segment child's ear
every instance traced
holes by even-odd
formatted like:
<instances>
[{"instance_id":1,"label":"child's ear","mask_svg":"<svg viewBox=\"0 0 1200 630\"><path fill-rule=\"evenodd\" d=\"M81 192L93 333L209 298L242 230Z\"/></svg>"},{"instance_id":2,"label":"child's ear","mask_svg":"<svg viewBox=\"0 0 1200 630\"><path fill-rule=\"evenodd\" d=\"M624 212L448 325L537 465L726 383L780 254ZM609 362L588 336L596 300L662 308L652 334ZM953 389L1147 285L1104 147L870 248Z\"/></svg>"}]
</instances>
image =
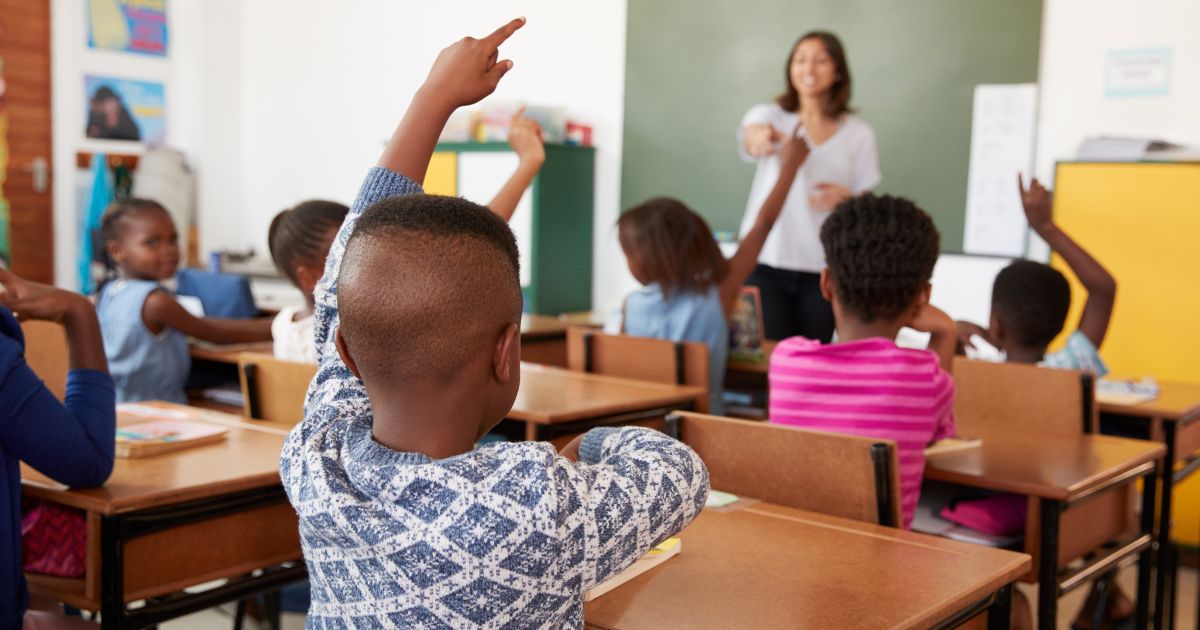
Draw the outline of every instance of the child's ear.
<instances>
[{"instance_id":1,"label":"child's ear","mask_svg":"<svg viewBox=\"0 0 1200 630\"><path fill-rule=\"evenodd\" d=\"M105 248L109 258L115 262L119 262L123 258L123 254L118 242L115 240L110 240L105 243Z\"/></svg>"},{"instance_id":2,"label":"child's ear","mask_svg":"<svg viewBox=\"0 0 1200 630\"><path fill-rule=\"evenodd\" d=\"M820 272L819 286L821 294L825 300L832 303L833 299L833 281L827 266Z\"/></svg>"},{"instance_id":3,"label":"child's ear","mask_svg":"<svg viewBox=\"0 0 1200 630\"><path fill-rule=\"evenodd\" d=\"M318 271L307 265L302 264L295 267L294 273L301 290L308 295L312 294L316 284L319 280L322 272Z\"/></svg>"},{"instance_id":4,"label":"child's ear","mask_svg":"<svg viewBox=\"0 0 1200 630\"><path fill-rule=\"evenodd\" d=\"M335 345L339 355L346 366L355 377L361 380L361 374L354 360L349 351L339 326L335 333Z\"/></svg>"},{"instance_id":5,"label":"child's ear","mask_svg":"<svg viewBox=\"0 0 1200 630\"><path fill-rule=\"evenodd\" d=\"M1007 331L1001 319L993 312L989 319L989 327L988 334L992 342L1002 349L1005 345Z\"/></svg>"},{"instance_id":6,"label":"child's ear","mask_svg":"<svg viewBox=\"0 0 1200 630\"><path fill-rule=\"evenodd\" d=\"M520 327L516 324L509 324L497 340L492 366L494 378L501 383L507 383L516 378L519 371L520 341ZM516 373L514 373L514 364L516 367Z\"/></svg>"}]
</instances>

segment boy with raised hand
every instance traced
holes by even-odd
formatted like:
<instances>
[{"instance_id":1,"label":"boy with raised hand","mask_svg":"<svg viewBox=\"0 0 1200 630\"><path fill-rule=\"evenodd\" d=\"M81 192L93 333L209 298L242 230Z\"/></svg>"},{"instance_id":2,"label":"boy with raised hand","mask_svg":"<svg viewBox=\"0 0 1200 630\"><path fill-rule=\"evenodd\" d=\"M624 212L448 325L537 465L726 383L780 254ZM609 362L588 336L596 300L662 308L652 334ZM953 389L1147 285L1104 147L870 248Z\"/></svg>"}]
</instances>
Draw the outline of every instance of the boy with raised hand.
<instances>
[{"instance_id":1,"label":"boy with raised hand","mask_svg":"<svg viewBox=\"0 0 1200 630\"><path fill-rule=\"evenodd\" d=\"M998 274L993 287L990 322L987 330L971 322L957 322L959 342L962 347L973 347L970 337L977 335L1003 351L1008 361L1087 371L1102 377L1109 371L1097 353L1107 333L1118 287L1115 280L1101 264L1052 221L1052 194L1035 177L1027 190L1018 174L1018 183L1023 207L1030 227L1065 261L1087 291L1087 299L1075 331L1069 336L1064 349L1047 354L1047 346L1063 330L1070 305L1070 286L1061 272L1045 264L1027 260L1015 261Z\"/></svg>"},{"instance_id":2,"label":"boy with raised hand","mask_svg":"<svg viewBox=\"0 0 1200 630\"><path fill-rule=\"evenodd\" d=\"M304 421L289 435L281 460L281 478L299 515L302 543L313 589L308 627L582 627L582 593L627 566L652 547L687 525L703 506L708 490L707 470L693 451L662 434L639 428L595 428L559 455L546 443L501 443L474 450L474 442L508 413L519 386L521 298L515 238L505 222L486 208L458 198L422 195L420 186L439 132L454 109L488 96L513 63L499 60L498 46L525 23L519 18L481 39L466 38L442 51L375 168L371 170L329 254L325 275L315 290L315 331L320 367L308 394Z\"/></svg>"}]
</instances>

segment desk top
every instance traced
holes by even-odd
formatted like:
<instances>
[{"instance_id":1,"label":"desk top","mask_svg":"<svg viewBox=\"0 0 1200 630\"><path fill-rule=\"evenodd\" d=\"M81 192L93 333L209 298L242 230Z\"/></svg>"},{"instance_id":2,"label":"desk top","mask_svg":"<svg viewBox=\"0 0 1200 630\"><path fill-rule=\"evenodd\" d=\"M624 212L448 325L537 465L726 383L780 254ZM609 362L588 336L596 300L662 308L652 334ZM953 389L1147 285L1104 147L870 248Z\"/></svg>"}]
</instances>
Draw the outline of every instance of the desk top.
<instances>
[{"instance_id":1,"label":"desk top","mask_svg":"<svg viewBox=\"0 0 1200 630\"><path fill-rule=\"evenodd\" d=\"M1103 412L1149 418L1161 418L1172 421L1186 422L1200 417L1200 385L1168 382L1159 383L1160 393L1156 399L1133 405L1125 405L1100 403L1099 408Z\"/></svg>"},{"instance_id":2,"label":"desk top","mask_svg":"<svg viewBox=\"0 0 1200 630\"><path fill-rule=\"evenodd\" d=\"M678 556L584 605L586 625L591 628L640 628L697 627L896 628L929 627L1014 581L1030 568L1030 557L1026 555L762 503L739 507L739 503L721 510L707 509L680 535L684 546Z\"/></svg>"},{"instance_id":3,"label":"desk top","mask_svg":"<svg viewBox=\"0 0 1200 630\"><path fill-rule=\"evenodd\" d=\"M568 324L554 317L532 314L522 314L521 323L521 333L522 339L527 339L543 337L565 337Z\"/></svg>"},{"instance_id":4,"label":"desk top","mask_svg":"<svg viewBox=\"0 0 1200 630\"><path fill-rule=\"evenodd\" d=\"M274 350L272 341L235 344L213 344L192 340L189 347L192 360L205 360L235 365L237 364L239 355L244 352L251 352L272 355Z\"/></svg>"},{"instance_id":5,"label":"desk top","mask_svg":"<svg viewBox=\"0 0 1200 630\"><path fill-rule=\"evenodd\" d=\"M571 371L565 369L522 362L520 389L512 409L506 418L540 424L554 424L605 417L625 413L689 404L704 393L703 388L663 384Z\"/></svg>"},{"instance_id":6,"label":"desk top","mask_svg":"<svg viewBox=\"0 0 1200 630\"><path fill-rule=\"evenodd\" d=\"M982 438L982 444L977 447L932 455L926 458L925 478L973 487L1059 500L1070 501L1144 464L1162 458L1166 448L1160 443L1098 435L1081 435L1071 436L1007 432L990 427L972 426L968 420L959 419L958 432L962 435Z\"/></svg>"},{"instance_id":7,"label":"desk top","mask_svg":"<svg viewBox=\"0 0 1200 630\"><path fill-rule=\"evenodd\" d=\"M763 343L763 349L764 357L762 361L746 361L730 359L727 363L727 370L745 372L767 374L769 367L769 361L772 354L779 341L771 340L765 340Z\"/></svg>"},{"instance_id":8,"label":"desk top","mask_svg":"<svg viewBox=\"0 0 1200 630\"><path fill-rule=\"evenodd\" d=\"M230 427L226 439L221 442L143 458L116 460L112 475L103 487L71 490L23 464L21 470L24 494L103 514L122 513L160 505L200 499L236 491L279 484L279 457L287 431L268 423L245 420L238 416L167 403L147 403L168 410L188 410L190 420L210 422ZM152 418L121 413L118 418L118 426L148 421Z\"/></svg>"}]
</instances>

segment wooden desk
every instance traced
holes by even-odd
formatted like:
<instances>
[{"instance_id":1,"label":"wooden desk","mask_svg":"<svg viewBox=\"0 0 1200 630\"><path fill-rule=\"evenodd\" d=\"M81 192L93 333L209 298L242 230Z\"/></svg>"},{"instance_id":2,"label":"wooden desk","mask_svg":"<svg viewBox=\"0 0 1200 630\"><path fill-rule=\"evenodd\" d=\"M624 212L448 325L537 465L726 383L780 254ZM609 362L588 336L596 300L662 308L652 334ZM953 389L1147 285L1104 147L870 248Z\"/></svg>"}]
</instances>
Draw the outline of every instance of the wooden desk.
<instances>
[{"instance_id":1,"label":"wooden desk","mask_svg":"<svg viewBox=\"0 0 1200 630\"><path fill-rule=\"evenodd\" d=\"M1030 498L1030 522L1038 522L1038 528L1026 527L1026 550L1036 557L1038 590L1038 628L1055 628L1058 596L1117 566L1121 561L1138 553L1137 627L1144 628L1149 617L1150 581L1153 549L1156 464L1166 451L1162 444L1097 435L1069 436L1006 432L969 424L969 420L959 419L959 433L982 437L981 447L932 455L926 458L925 479L994 491L1022 494ZM1109 512L1093 515L1087 511L1102 502L1084 500L1131 485L1139 478L1144 480L1141 534L1076 570L1060 576L1058 566L1106 542L1112 532L1103 529L1102 523L1113 515ZM1060 517L1072 506L1078 506L1072 517L1095 520L1086 535L1060 536Z\"/></svg>"},{"instance_id":2,"label":"wooden desk","mask_svg":"<svg viewBox=\"0 0 1200 630\"><path fill-rule=\"evenodd\" d=\"M271 591L306 576L299 540L297 518L280 485L278 462L284 438L282 431L248 424L237 417L204 410L197 419L230 426L226 441L146 458L117 460L109 481L103 487L70 490L27 467L22 467L23 495L85 510L88 530L87 570L84 577L76 580L28 574L30 591L87 610L101 610L104 628L143 627L258 593ZM182 589L222 578L231 578L225 585L197 593L181 594ZM171 597L129 611L125 606L130 602L167 595ZM120 414L118 425L147 421L145 417ZM262 568L259 576L241 577ZM184 408L161 403L165 408Z\"/></svg>"},{"instance_id":3,"label":"wooden desk","mask_svg":"<svg viewBox=\"0 0 1200 630\"><path fill-rule=\"evenodd\" d=\"M567 352L566 337L567 323L556 318L542 315L523 314L521 322L521 357L523 361L563 367L567 366Z\"/></svg>"},{"instance_id":4,"label":"wooden desk","mask_svg":"<svg viewBox=\"0 0 1200 630\"><path fill-rule=\"evenodd\" d=\"M693 409L695 398L703 393L702 388L654 383L586 373L522 362L521 385L508 419L526 423L526 440L548 439L552 436L579 432L600 424L619 424L664 417L669 412L678 409Z\"/></svg>"},{"instance_id":5,"label":"wooden desk","mask_svg":"<svg viewBox=\"0 0 1200 630\"><path fill-rule=\"evenodd\" d=\"M273 354L273 342L269 341L238 344L213 344L192 340L189 347L190 354L193 360L204 360L233 365L237 366L237 356L243 352L251 352Z\"/></svg>"},{"instance_id":6,"label":"wooden desk","mask_svg":"<svg viewBox=\"0 0 1200 630\"><path fill-rule=\"evenodd\" d=\"M1166 449L1161 478L1162 486L1159 515L1160 539L1157 579L1157 604L1154 617L1156 627L1172 627L1174 623L1177 591L1178 548L1169 535L1172 511L1173 490L1175 485L1200 469L1200 385L1165 382L1160 384L1160 395L1154 400L1134 405L1120 405L1100 403L1101 414L1144 421L1142 434L1145 438L1163 443ZM1196 617L1200 625L1200 597L1198 595ZM1175 470L1180 461L1184 466Z\"/></svg>"},{"instance_id":7,"label":"wooden desk","mask_svg":"<svg viewBox=\"0 0 1200 630\"><path fill-rule=\"evenodd\" d=\"M741 502L722 509L705 509L680 536L684 546L678 556L584 605L587 628L655 629L660 628L915 628L952 627L988 609L990 628L1008 628L1012 583L1031 566L1027 555L961 543L925 535L762 503L741 506Z\"/></svg>"}]
</instances>

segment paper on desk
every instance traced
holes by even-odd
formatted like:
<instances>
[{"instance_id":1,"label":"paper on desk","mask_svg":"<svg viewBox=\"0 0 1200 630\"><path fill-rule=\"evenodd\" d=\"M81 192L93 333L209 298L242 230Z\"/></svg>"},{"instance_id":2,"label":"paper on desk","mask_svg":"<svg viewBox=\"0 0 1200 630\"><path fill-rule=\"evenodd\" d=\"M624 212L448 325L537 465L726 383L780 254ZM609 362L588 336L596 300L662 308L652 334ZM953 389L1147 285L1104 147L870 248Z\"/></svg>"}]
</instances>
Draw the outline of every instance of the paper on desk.
<instances>
[{"instance_id":1,"label":"paper on desk","mask_svg":"<svg viewBox=\"0 0 1200 630\"><path fill-rule=\"evenodd\" d=\"M146 417L168 419L185 419L190 416L186 411L170 409L147 405L143 405L135 403L124 403L117 405L117 414L125 414Z\"/></svg>"},{"instance_id":2,"label":"paper on desk","mask_svg":"<svg viewBox=\"0 0 1200 630\"><path fill-rule=\"evenodd\" d=\"M714 490L710 490L707 498L705 507L718 508L729 505L737 501L739 497L733 494Z\"/></svg>"}]
</instances>

